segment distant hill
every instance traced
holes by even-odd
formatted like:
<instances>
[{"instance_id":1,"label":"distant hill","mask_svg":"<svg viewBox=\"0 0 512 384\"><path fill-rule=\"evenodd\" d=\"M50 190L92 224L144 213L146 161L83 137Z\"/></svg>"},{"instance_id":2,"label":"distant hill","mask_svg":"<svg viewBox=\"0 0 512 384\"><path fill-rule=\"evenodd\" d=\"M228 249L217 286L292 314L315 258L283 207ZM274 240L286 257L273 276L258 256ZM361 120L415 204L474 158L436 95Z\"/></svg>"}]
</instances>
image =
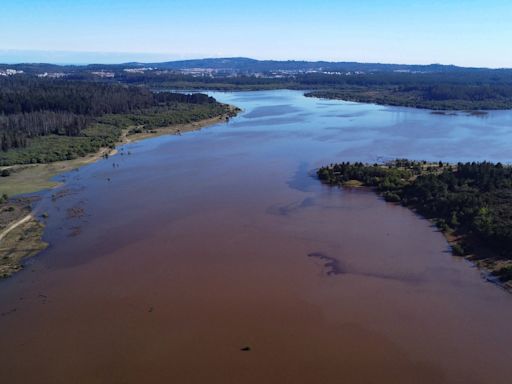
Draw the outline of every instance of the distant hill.
<instances>
[{"instance_id":1,"label":"distant hill","mask_svg":"<svg viewBox=\"0 0 512 384\"><path fill-rule=\"evenodd\" d=\"M73 72L83 70L121 70L125 68L135 68L150 67L165 70L177 70L210 69L218 71L234 72L251 74L261 72L284 71L291 71L295 72L306 71L337 72L363 72L367 73L380 72L443 73L492 72L508 72L512 73L512 69L469 68L450 65L433 64L427 65L393 64L346 62L312 61L293 61L261 60L239 57L232 58L211 58L149 63L134 62L115 64L68 65L62 66L53 64L35 63L11 64L0 64L0 69L11 68L20 69L29 73L47 70L54 71L59 69Z\"/></svg>"},{"instance_id":2,"label":"distant hill","mask_svg":"<svg viewBox=\"0 0 512 384\"><path fill-rule=\"evenodd\" d=\"M438 64L424 65L389 64L373 63L343 62L314 61L294 61L258 60L240 57L238 58L211 58L190 60L172 61L168 62L144 64L140 63L129 63L129 65L138 66L151 66L163 69L209 69L245 72L293 71L341 71L345 72L349 71L376 72L405 71L418 72L448 72L459 71L464 69L477 70L473 68L465 68L449 65L442 65Z\"/></svg>"}]
</instances>

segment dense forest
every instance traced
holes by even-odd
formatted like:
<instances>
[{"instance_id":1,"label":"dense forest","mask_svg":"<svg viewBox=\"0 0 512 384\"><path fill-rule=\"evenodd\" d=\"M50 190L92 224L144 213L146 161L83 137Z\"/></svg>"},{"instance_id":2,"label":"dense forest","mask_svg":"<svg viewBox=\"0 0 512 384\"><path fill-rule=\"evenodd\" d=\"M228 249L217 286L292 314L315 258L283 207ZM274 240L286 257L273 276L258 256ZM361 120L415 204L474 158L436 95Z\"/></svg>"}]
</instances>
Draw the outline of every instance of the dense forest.
<instances>
[{"instance_id":1,"label":"dense forest","mask_svg":"<svg viewBox=\"0 0 512 384\"><path fill-rule=\"evenodd\" d=\"M443 110L477 110L508 109L512 108L512 75L510 71L495 72L485 71L468 72L428 73L407 73L381 72L365 74L340 74L312 73L276 76L252 76L248 75L230 76L194 76L172 73L149 72L136 74L130 73L120 73L116 80L129 84L149 84L155 87L183 89L248 90L288 89L309 90L306 96L390 105Z\"/></svg>"},{"instance_id":2,"label":"dense forest","mask_svg":"<svg viewBox=\"0 0 512 384\"><path fill-rule=\"evenodd\" d=\"M512 85L489 85L438 84L432 85L412 84L403 86L377 87L365 87L316 91L305 93L309 97L313 97L379 104L384 105L400 106L438 110L481 110L508 109L512 108Z\"/></svg>"},{"instance_id":3,"label":"dense forest","mask_svg":"<svg viewBox=\"0 0 512 384\"><path fill-rule=\"evenodd\" d=\"M452 231L463 236L463 240L453 246L454 253L462 256L474 252L473 248L483 244L494 251L498 259L508 261L492 272L503 281L512 280L512 167L487 162L475 163L461 163L454 165L439 163L434 164L407 160L398 160L386 165L368 165L361 163L339 163L318 169L318 175L321 180L331 185L342 185L355 179L366 186L374 187L388 201L397 202L414 209L424 216L434 220L439 228L444 231Z\"/></svg>"},{"instance_id":4,"label":"dense forest","mask_svg":"<svg viewBox=\"0 0 512 384\"><path fill-rule=\"evenodd\" d=\"M112 146L121 134L121 130L131 125L143 125L147 128L163 126L178 123L185 123L215 116L224 113L226 107L205 94L183 94L167 92L152 92L145 87L131 86L113 83L107 83L41 79L23 76L0 79L0 165L54 161L69 159L95 151L103 146ZM127 117L119 121L119 116Z\"/></svg>"},{"instance_id":5,"label":"dense forest","mask_svg":"<svg viewBox=\"0 0 512 384\"><path fill-rule=\"evenodd\" d=\"M261 61L244 58L224 58L155 63L130 63L111 65L63 66L44 64L34 64L0 65L0 69L14 68L24 73L11 77L30 79L39 76L57 76L72 82L101 82L106 87L100 92L106 96L110 91L107 84L121 84L147 86L162 89L226 90L230 91L243 90L293 89L307 91L307 96L391 105L444 110L484 110L512 108L512 69L467 68L442 65L410 65L340 62ZM134 93L134 107L140 107L139 102L144 104L150 97L139 90L126 90ZM122 105L116 105L113 98L111 107L131 108L120 99ZM77 100L77 93L62 91L73 100ZM82 114L83 104L74 113ZM99 103L95 103L94 109L104 107Z\"/></svg>"}]
</instances>

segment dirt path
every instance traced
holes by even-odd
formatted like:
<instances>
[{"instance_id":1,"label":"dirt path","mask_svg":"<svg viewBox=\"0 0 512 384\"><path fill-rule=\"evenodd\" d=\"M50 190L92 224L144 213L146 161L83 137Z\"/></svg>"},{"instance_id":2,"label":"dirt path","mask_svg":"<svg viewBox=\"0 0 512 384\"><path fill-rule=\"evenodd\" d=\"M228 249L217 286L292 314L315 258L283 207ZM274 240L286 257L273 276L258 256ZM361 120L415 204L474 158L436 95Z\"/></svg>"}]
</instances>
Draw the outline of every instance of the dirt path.
<instances>
[{"instance_id":1,"label":"dirt path","mask_svg":"<svg viewBox=\"0 0 512 384\"><path fill-rule=\"evenodd\" d=\"M2 241L5 236L10 232L19 226L27 222L31 219L32 219L32 214L30 214L15 222L8 227L2 232L0 234L0 241Z\"/></svg>"}]
</instances>

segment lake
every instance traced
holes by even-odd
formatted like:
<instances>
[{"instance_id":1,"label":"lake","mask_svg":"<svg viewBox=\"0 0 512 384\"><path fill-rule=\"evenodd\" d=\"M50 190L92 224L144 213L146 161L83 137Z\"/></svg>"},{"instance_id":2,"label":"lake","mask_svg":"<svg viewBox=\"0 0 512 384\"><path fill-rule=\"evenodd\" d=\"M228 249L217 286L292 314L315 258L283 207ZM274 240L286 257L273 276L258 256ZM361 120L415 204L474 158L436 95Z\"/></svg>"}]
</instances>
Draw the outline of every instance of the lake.
<instances>
[{"instance_id":1,"label":"lake","mask_svg":"<svg viewBox=\"0 0 512 384\"><path fill-rule=\"evenodd\" d=\"M446 240L430 223L405 208L385 202L370 191L330 188L313 177L316 167L343 160L373 162L397 158L452 162L486 160L511 162L512 111L495 111L483 116L433 114L428 111L306 98L298 91L212 93L218 100L241 107L244 111L230 122L179 136L163 136L119 147L119 154L56 178L65 184L56 191L43 192L37 213L49 212L44 239L52 244L43 253L27 261L25 270L0 283L0 369L3 381L10 383L273 383L509 383L512 376L512 296L481 277L480 272L467 261L452 256Z\"/></svg>"}]
</instances>

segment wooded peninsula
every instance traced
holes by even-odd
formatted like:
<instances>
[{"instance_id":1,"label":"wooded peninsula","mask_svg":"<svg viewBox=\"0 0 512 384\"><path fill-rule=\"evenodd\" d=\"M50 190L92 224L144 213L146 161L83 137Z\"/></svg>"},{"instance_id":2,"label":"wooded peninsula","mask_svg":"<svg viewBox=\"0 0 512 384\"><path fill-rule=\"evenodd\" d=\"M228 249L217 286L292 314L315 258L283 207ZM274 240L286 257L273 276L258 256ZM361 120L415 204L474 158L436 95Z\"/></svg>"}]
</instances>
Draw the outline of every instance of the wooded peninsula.
<instances>
[{"instance_id":1,"label":"wooded peninsula","mask_svg":"<svg viewBox=\"0 0 512 384\"><path fill-rule=\"evenodd\" d=\"M490 278L494 279L508 289L512 289L512 167L500 163L480 162L451 164L400 159L384 164L370 164L344 162L330 165L318 169L317 174L320 180L329 185L336 186L365 186L373 188L387 201L401 204L412 209L432 221L447 237L451 244L453 255L466 257L490 272Z\"/></svg>"}]
</instances>

